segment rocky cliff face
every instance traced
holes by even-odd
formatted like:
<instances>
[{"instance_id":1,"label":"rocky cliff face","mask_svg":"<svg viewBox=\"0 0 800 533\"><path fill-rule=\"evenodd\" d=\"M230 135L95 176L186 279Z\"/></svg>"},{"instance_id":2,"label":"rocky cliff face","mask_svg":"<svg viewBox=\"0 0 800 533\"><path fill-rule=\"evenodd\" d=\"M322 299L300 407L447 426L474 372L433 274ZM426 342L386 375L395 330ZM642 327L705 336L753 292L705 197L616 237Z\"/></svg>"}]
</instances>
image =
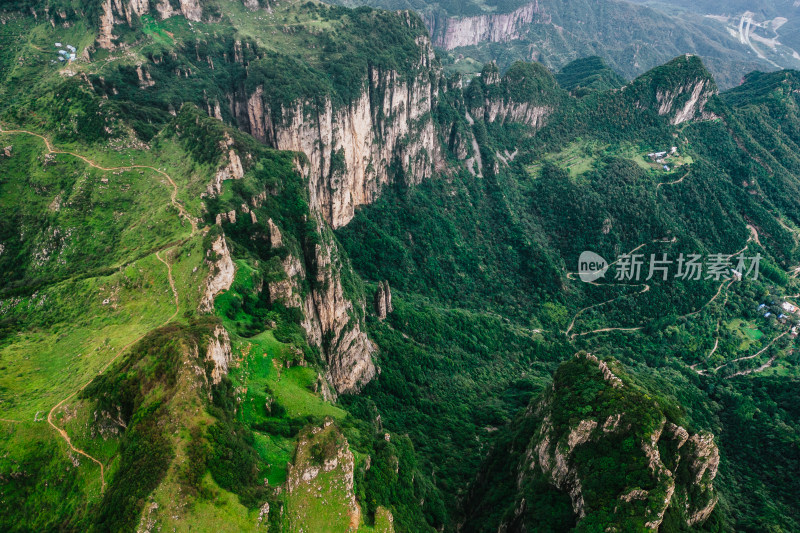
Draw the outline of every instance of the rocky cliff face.
<instances>
[{"instance_id":1,"label":"rocky cliff face","mask_svg":"<svg viewBox=\"0 0 800 533\"><path fill-rule=\"evenodd\" d=\"M524 5L509 13L501 14L490 14L468 17L450 17L440 14L428 14L423 17L431 35L435 46L449 50L458 47L476 45L483 42L507 42L521 38L526 32L528 25L538 21L549 22L548 18L539 5L538 0Z\"/></svg>"},{"instance_id":2,"label":"rocky cliff face","mask_svg":"<svg viewBox=\"0 0 800 533\"><path fill-rule=\"evenodd\" d=\"M217 294L229 289L233 281L235 273L235 266L231 258L229 249L225 240L225 236L222 234L214 238L211 244L211 248L207 251L206 264L209 270L209 274L202 288L203 292L199 308L200 312L210 312L213 310L214 300Z\"/></svg>"},{"instance_id":3,"label":"rocky cliff face","mask_svg":"<svg viewBox=\"0 0 800 533\"><path fill-rule=\"evenodd\" d=\"M387 315L393 311L391 290L388 281L381 281L378 286L374 298L375 311L377 316L381 320L385 319Z\"/></svg>"},{"instance_id":4,"label":"rocky cliff face","mask_svg":"<svg viewBox=\"0 0 800 533\"><path fill-rule=\"evenodd\" d=\"M335 104L328 96L320 104L310 101L297 101L274 112L269 100L269 91L260 85L243 101L234 104L234 113L241 127L258 139L277 149L304 152L310 163L309 193L312 210L318 210L333 228L341 227L353 219L355 207L373 202L380 195L380 190L394 179L392 167L401 169L404 181L411 185L431 176L441 157L431 112L438 95L437 81L439 73L428 37L419 37L419 59L412 75L371 67L364 74L364 90L355 101L345 104Z\"/></svg>"},{"instance_id":5,"label":"rocky cliff face","mask_svg":"<svg viewBox=\"0 0 800 533\"><path fill-rule=\"evenodd\" d=\"M490 494L516 494L516 501L484 501L472 494L468 505L485 506L499 505L508 507L499 531L524 531L539 518L536 514L542 502L533 501L545 482L567 496L580 529L612 531L657 531L668 513L672 513L670 522L682 521L687 528L703 523L712 514L718 499L713 484L721 458L712 434L705 432L691 433L667 414L676 411L641 386L614 360L603 361L590 354L578 353L574 359L561 365L550 388L516 421L508 447L496 451L487 464L496 465L480 475L476 487L492 487ZM515 464L508 473L497 474L498 464Z\"/></svg>"},{"instance_id":6,"label":"rocky cliff face","mask_svg":"<svg viewBox=\"0 0 800 533\"><path fill-rule=\"evenodd\" d=\"M531 63L516 63L501 77L497 65L491 64L486 65L480 75L464 91L465 104L468 110L467 119L471 126L474 120L481 120L487 123L497 122L502 123L514 122L524 124L538 130L545 125L549 116L555 111L564 95L564 91L560 88L552 74L542 65Z\"/></svg>"},{"instance_id":7,"label":"rocky cliff face","mask_svg":"<svg viewBox=\"0 0 800 533\"><path fill-rule=\"evenodd\" d=\"M224 327L217 325L208 338L208 344L206 352L206 360L212 362L213 366L211 374L212 384L219 384L223 376L227 375L232 358L230 339L228 334Z\"/></svg>"},{"instance_id":8,"label":"rocky cliff face","mask_svg":"<svg viewBox=\"0 0 800 533\"><path fill-rule=\"evenodd\" d=\"M376 370L372 357L376 349L364 332L352 300L345 295L342 282L342 271L344 267L332 238L324 232L319 244L301 258L289 253L281 263L284 277L268 284L269 298L274 302L281 302L288 307L302 308L303 314L302 326L306 332L309 343L319 348L327 363L327 379L339 393L355 392L375 376ZM279 228L270 220L268 226L270 230L269 241L274 248L281 248L284 240ZM300 288L307 284L311 289L304 292Z\"/></svg>"},{"instance_id":9,"label":"rocky cliff face","mask_svg":"<svg viewBox=\"0 0 800 533\"><path fill-rule=\"evenodd\" d=\"M720 458L712 435L707 433L690 434L686 429L672 422L654 407L647 415L628 413L624 401L615 407L565 426L559 413L553 413L558 403L566 400L561 393L558 375L550 393L530 408L534 415L542 417L540 428L529 443L519 474L521 480L532 472L541 472L559 489L569 493L575 514L581 519L603 507L610 515L606 520L623 528L634 525L657 531L669 506L680 506L685 513L687 527L702 522L709 516L717 501L713 486ZM633 485L614 487L615 499L613 506L602 505L600 500L608 496L595 490L587 494L583 485L596 485L597 470L589 467L587 461L593 450L613 449L617 440L621 440L630 448L632 463L641 465L638 475L629 474L627 478L638 480ZM608 364L589 354L578 354L576 364L582 366L579 371L593 376L591 381L616 390L616 394L625 395L633 385L625 382ZM689 480L683 485L679 484L681 479ZM643 400L637 398L635 405Z\"/></svg>"},{"instance_id":10,"label":"rocky cliff face","mask_svg":"<svg viewBox=\"0 0 800 533\"><path fill-rule=\"evenodd\" d=\"M661 116L669 118L671 124L676 125L690 120L715 118L714 114L706 110L706 105L711 98L718 93L718 89L711 75L705 68L699 57L690 54L686 54L650 71L622 89L622 94L632 94L637 106L642 109L652 109Z\"/></svg>"},{"instance_id":11,"label":"rocky cliff face","mask_svg":"<svg viewBox=\"0 0 800 533\"><path fill-rule=\"evenodd\" d=\"M163 20L175 15L182 15L191 21L201 21L203 11L199 0L178 0L178 6L174 6L170 0L157 0L153 2L146 0L104 0L101 6L101 13L99 23L99 34L96 42L101 48L110 49L115 48L114 37L115 27L120 24L131 25L134 18L146 14L152 14Z\"/></svg>"},{"instance_id":12,"label":"rocky cliff face","mask_svg":"<svg viewBox=\"0 0 800 533\"><path fill-rule=\"evenodd\" d=\"M671 124L676 125L698 117L709 118L705 110L705 106L709 99L716 91L709 80L698 79L681 86L673 91L660 91L656 94L659 105L658 113L662 116L670 116Z\"/></svg>"}]
</instances>

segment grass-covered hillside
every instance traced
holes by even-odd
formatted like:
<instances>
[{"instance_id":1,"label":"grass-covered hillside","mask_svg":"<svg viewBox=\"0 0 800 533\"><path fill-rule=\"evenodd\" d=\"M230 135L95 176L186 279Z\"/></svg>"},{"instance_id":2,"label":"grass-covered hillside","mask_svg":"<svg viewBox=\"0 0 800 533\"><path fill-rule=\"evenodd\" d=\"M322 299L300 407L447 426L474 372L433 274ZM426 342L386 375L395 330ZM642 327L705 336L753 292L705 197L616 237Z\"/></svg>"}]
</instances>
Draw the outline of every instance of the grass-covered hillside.
<instances>
[{"instance_id":1,"label":"grass-covered hillside","mask_svg":"<svg viewBox=\"0 0 800 533\"><path fill-rule=\"evenodd\" d=\"M160 4L57 1L41 6L23 2L0 2L0 352L0 529L12 531L266 530L273 531L497 531L648 528L657 519L662 531L798 529L796 336L800 221L796 73L751 74L740 88L723 94L699 57L682 55L626 85L597 58L574 63L555 76L542 64L486 65L477 80L445 76L418 15L304 2L269 3L221 0ZM759 277L682 279L614 279L615 270L591 284L577 278L578 256L587 249L615 263L619 254L760 256ZM655 438L665 470L648 468L643 442L658 432L662 419L702 438L720 456L715 479L688 483L696 451ZM525 466L523 445L544 443L544 459L569 451L570 483L546 464ZM334 230L321 212L322 198L354 198L355 217ZM598 427L615 414L627 415L626 432L608 436ZM602 362L626 386L623 392L603 378ZM306 153L275 150L285 138ZM585 489L577 506L574 480Z\"/></svg>"}]
</instances>

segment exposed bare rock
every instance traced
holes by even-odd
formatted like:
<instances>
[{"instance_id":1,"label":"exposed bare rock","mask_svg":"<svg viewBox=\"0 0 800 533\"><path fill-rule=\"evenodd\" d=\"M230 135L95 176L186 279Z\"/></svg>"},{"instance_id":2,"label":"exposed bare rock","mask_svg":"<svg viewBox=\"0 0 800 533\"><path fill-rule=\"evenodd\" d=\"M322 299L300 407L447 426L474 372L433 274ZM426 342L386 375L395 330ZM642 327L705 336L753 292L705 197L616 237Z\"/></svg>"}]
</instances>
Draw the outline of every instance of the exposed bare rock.
<instances>
[{"instance_id":1,"label":"exposed bare rock","mask_svg":"<svg viewBox=\"0 0 800 533\"><path fill-rule=\"evenodd\" d=\"M614 372L623 372L615 361L608 364L588 354L581 353L571 361L563 364L554 377L554 385L527 409L525 416L537 419L526 447L521 449L515 478L518 494L524 494L526 483L543 475L557 488L569 494L575 514L582 519L595 512L603 513L603 523L612 528L607 531L658 530L669 506L685 507L687 527L701 523L709 517L718 499L712 484L719 466L719 452L710 433L689 434L687 430L671 421L661 412L661 405L638 386L622 386L623 380ZM634 477L638 485L626 486L618 481L604 482L604 471L587 467L586 460L595 461L595 454L611 446L618 446L621 438L637 445L622 454L631 453L632 459L622 459L627 465L641 464ZM517 531L524 522L525 506L517 500L513 520ZM597 510L598 502L587 500L596 497L615 500L614 506ZM622 407L635 405L634 414L626 414ZM579 414L592 411L592 417L575 420ZM585 389L595 396L587 397L579 392ZM585 493L583 486L595 487L591 493ZM602 495L596 493L602 485ZM480 483L491 483L486 478Z\"/></svg>"},{"instance_id":2,"label":"exposed bare rock","mask_svg":"<svg viewBox=\"0 0 800 533\"><path fill-rule=\"evenodd\" d=\"M588 420L582 420L577 427L573 428L568 437L567 443L570 451L571 452L578 446L587 442L589 439L592 432L597 426L597 421L590 419Z\"/></svg>"},{"instance_id":3,"label":"exposed bare rock","mask_svg":"<svg viewBox=\"0 0 800 533\"><path fill-rule=\"evenodd\" d=\"M441 156L431 112L438 93L438 85L432 82L431 72L438 73L432 48L426 37L418 39L419 49L418 74L410 79L395 71L371 67L364 75L367 88L354 102L336 108L329 98L318 104L314 101L299 101L288 107L271 108L263 87L258 87L244 99L243 104L233 106L241 125L255 137L278 149L305 152L309 162L309 188L311 209L322 213L324 219L336 229L353 219L355 207L373 202L391 178L390 169L392 162L401 163L407 184L416 184L432 175Z\"/></svg>"},{"instance_id":4,"label":"exposed bare rock","mask_svg":"<svg viewBox=\"0 0 800 533\"><path fill-rule=\"evenodd\" d=\"M424 21L434 39L434 45L448 50L459 47L476 45L485 42L506 42L519 39L527 33L528 27L534 21L549 21L536 0L528 4L524 5L509 13L501 14L489 14L467 17L449 17L437 14L429 14L424 17Z\"/></svg>"},{"instance_id":5,"label":"exposed bare rock","mask_svg":"<svg viewBox=\"0 0 800 533\"><path fill-rule=\"evenodd\" d=\"M150 74L146 69L143 69L141 65L137 65L136 70L139 81L140 88L147 88L156 85Z\"/></svg>"},{"instance_id":6,"label":"exposed bare rock","mask_svg":"<svg viewBox=\"0 0 800 533\"><path fill-rule=\"evenodd\" d=\"M671 91L663 91L659 90L656 96L659 104L658 114L664 116L673 114L670 120L671 124L676 125L693 119L697 117L703 117L705 113L705 106L709 99L716 91L711 87L711 83L707 80L699 79L681 86L677 90ZM675 103L683 95L688 95L683 105L676 109Z\"/></svg>"},{"instance_id":7,"label":"exposed bare rock","mask_svg":"<svg viewBox=\"0 0 800 533\"><path fill-rule=\"evenodd\" d=\"M302 326L306 332L309 343L320 348L327 365L326 380L340 393L355 392L374 377L377 371L372 357L376 349L363 330L361 321L356 315L353 302L344 294L340 273L344 267L339 258L338 250L331 236L323 234L321 243L317 244L300 259L291 253L281 262L282 274L280 278L267 284L271 301L281 301L289 307L299 307L303 312ZM273 222L269 227L271 244L283 245L283 237ZM306 294L301 294L301 284L310 282L311 288ZM310 272L315 273L314 279L310 279ZM320 227L324 224L319 220Z\"/></svg>"},{"instance_id":8,"label":"exposed bare rock","mask_svg":"<svg viewBox=\"0 0 800 533\"><path fill-rule=\"evenodd\" d=\"M282 246L282 237L281 233L279 229L274 223L272 219L269 219L267 222L269 233L270 245L272 249L278 248Z\"/></svg>"},{"instance_id":9,"label":"exposed bare rock","mask_svg":"<svg viewBox=\"0 0 800 533\"><path fill-rule=\"evenodd\" d=\"M221 144L222 150L227 152L225 159L225 164L219 168L215 175L214 181L207 186L207 192L209 196L214 197L222 192L222 185L223 181L231 179L241 179L244 175L244 170L239 156L234 149L234 140L227 134Z\"/></svg>"},{"instance_id":10,"label":"exposed bare rock","mask_svg":"<svg viewBox=\"0 0 800 533\"><path fill-rule=\"evenodd\" d=\"M111 49L116 48L114 30L117 25L132 25L134 18L146 14L154 14L161 20L177 15L182 15L191 21L198 21L202 19L203 11L199 0L178 0L179 8L175 9L169 0L157 0L151 3L147 0L105 0L102 4L99 19L99 29L97 44L100 48Z\"/></svg>"},{"instance_id":11,"label":"exposed bare rock","mask_svg":"<svg viewBox=\"0 0 800 533\"><path fill-rule=\"evenodd\" d=\"M391 291L388 281L381 281L378 286L374 299L375 311L379 319L382 320L386 318L387 314L393 311Z\"/></svg>"},{"instance_id":12,"label":"exposed bare rock","mask_svg":"<svg viewBox=\"0 0 800 533\"><path fill-rule=\"evenodd\" d=\"M307 332L311 332L310 337L318 343L325 357L328 366L327 375L328 379L340 393L356 391L375 376L376 370L372 357L377 349L362 330L360 321L352 317L354 304L345 296L341 281L341 271L343 267L338 258L333 256L330 244L325 243L316 246L315 256L314 260L317 274L315 288L307 297L305 304L307 321L317 323L307 325ZM316 338L316 333L321 333L321 337Z\"/></svg>"},{"instance_id":13,"label":"exposed bare rock","mask_svg":"<svg viewBox=\"0 0 800 533\"><path fill-rule=\"evenodd\" d=\"M344 520L353 532L358 528L361 518L361 510L354 493L354 472L355 460L346 438L331 420L327 419L322 426L304 429L300 434L293 461L288 468L286 484L287 495L286 502L286 513L290 524L295 523L301 524L308 511L308 501L321 498L329 505L340 509ZM330 526L337 531L338 527Z\"/></svg>"},{"instance_id":14,"label":"exposed bare rock","mask_svg":"<svg viewBox=\"0 0 800 533\"><path fill-rule=\"evenodd\" d=\"M214 367L212 370L212 384L219 384L223 376L227 374L232 357L230 339L228 334L224 327L218 324L209 338L206 354L206 359L214 363Z\"/></svg>"},{"instance_id":15,"label":"exposed bare rock","mask_svg":"<svg viewBox=\"0 0 800 533\"><path fill-rule=\"evenodd\" d=\"M595 356L591 354L584 354L578 353L575 357L584 357L588 360L595 362L602 373L604 379L610 383L613 387L618 388L623 386L622 380L614 374L605 362L600 360Z\"/></svg>"},{"instance_id":16,"label":"exposed bare rock","mask_svg":"<svg viewBox=\"0 0 800 533\"><path fill-rule=\"evenodd\" d=\"M213 241L211 249L207 250L207 254L206 263L209 269L209 274L205 283L205 290L199 306L200 312L212 312L214 304L214 298L221 292L228 290L232 285L235 273L235 266L231 258L230 253L225 240L224 234L221 234Z\"/></svg>"}]
</instances>

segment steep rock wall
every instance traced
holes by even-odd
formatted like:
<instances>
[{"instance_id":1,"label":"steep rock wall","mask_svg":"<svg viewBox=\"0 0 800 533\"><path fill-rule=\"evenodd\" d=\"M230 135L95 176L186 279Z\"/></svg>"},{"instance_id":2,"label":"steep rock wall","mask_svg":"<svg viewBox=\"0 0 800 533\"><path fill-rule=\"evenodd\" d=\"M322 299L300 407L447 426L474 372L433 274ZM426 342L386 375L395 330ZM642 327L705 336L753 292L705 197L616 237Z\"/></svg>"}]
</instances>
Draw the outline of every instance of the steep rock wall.
<instances>
[{"instance_id":1,"label":"steep rock wall","mask_svg":"<svg viewBox=\"0 0 800 533\"><path fill-rule=\"evenodd\" d=\"M261 86L233 102L233 112L241 128L274 148L302 152L307 155L310 165L309 191L311 208L322 213L323 218L334 228L344 226L353 218L356 207L374 202L382 189L400 174L407 184L412 185L432 176L441 158L431 112L438 96L438 79L440 75L428 37L420 37L418 41L420 57L412 75L371 67L365 75L363 92L356 100L347 104L334 104L330 97L323 99L321 104L306 100L273 111L267 90Z\"/></svg>"},{"instance_id":2,"label":"steep rock wall","mask_svg":"<svg viewBox=\"0 0 800 533\"><path fill-rule=\"evenodd\" d=\"M587 455L578 452L584 445L593 450L605 450L609 443L623 439L636 445L630 449L631 460L641 464L637 484L618 489L615 504L605 510L610 514L603 520L621 527L657 531L669 507L673 505L684 509L687 528L707 520L718 500L713 484L721 458L712 434L704 432L690 435L688 431L654 410L647 417L622 410L624 405L641 404L640 400L625 401L626 396L639 394L632 385L622 380L619 371L590 354L578 354L573 367L581 364L593 381L611 389L604 396L617 398L617 407L566 425L561 411L565 401L563 383L556 383L539 402L531 405L527 415L541 419L541 424L528 444L518 471L518 486L526 479L541 473L557 488L569 494L574 512L581 521L592 508L596 513L597 503L588 496L583 486L589 483L596 487L597 480L587 480L585 476L597 474L583 463Z\"/></svg>"},{"instance_id":3,"label":"steep rock wall","mask_svg":"<svg viewBox=\"0 0 800 533\"><path fill-rule=\"evenodd\" d=\"M449 50L459 47L476 45L485 42L506 42L519 39L523 36L531 23L540 21L549 22L548 18L539 5L538 0L524 5L509 13L501 14L489 14L467 17L450 17L439 14L424 14L423 19L433 38L433 45Z\"/></svg>"},{"instance_id":4,"label":"steep rock wall","mask_svg":"<svg viewBox=\"0 0 800 533\"><path fill-rule=\"evenodd\" d=\"M169 0L157 0L151 4L150 0L104 0L99 22L99 34L97 40L98 45L102 48L111 49L115 48L114 39L114 27L121 24L131 25L134 18L146 14L152 14L161 19L168 18L175 15L182 15L191 21L201 21L203 11L199 0L179 0L179 8L175 8Z\"/></svg>"},{"instance_id":5,"label":"steep rock wall","mask_svg":"<svg viewBox=\"0 0 800 533\"><path fill-rule=\"evenodd\" d=\"M360 305L363 312L364 301L355 304L345 293L342 280L342 272L345 267L339 258L338 249L330 235L325 236L324 231L320 242L300 257L290 254L281 262L284 278L269 282L267 289L272 302L281 302L288 307L300 308L303 312L302 326L306 333L309 343L319 348L327 364L326 380L340 393L355 392L374 377L377 371L372 358L376 349L362 328L362 322L357 315L355 305ZM274 249L284 246L284 239L279 228L269 219L269 242ZM300 288L307 284L311 289L304 292Z\"/></svg>"}]
</instances>

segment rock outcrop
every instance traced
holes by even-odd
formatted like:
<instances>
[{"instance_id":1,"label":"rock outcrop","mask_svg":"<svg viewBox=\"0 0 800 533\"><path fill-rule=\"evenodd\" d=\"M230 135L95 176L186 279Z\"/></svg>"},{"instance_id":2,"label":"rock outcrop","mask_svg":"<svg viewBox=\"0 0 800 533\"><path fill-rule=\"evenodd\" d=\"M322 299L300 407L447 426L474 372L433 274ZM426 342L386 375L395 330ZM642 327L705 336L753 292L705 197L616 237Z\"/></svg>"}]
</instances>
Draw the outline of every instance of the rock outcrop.
<instances>
[{"instance_id":1,"label":"rock outcrop","mask_svg":"<svg viewBox=\"0 0 800 533\"><path fill-rule=\"evenodd\" d=\"M311 209L319 211L334 229L345 225L353 218L355 207L373 202L379 195L382 188L395 179L392 168L398 165L402 172L402 179L410 186L432 176L441 156L431 112L437 99L439 68L428 38L422 35L417 39L419 58L411 70L415 75L373 67L364 73L364 90L353 102L335 103L329 96L320 103L309 100L296 101L291 105L274 106L270 101L270 91L259 85L240 102L234 102L234 113L241 127L256 138L277 149L304 152L310 162L309 187Z\"/></svg>"},{"instance_id":2,"label":"rock outcrop","mask_svg":"<svg viewBox=\"0 0 800 533\"><path fill-rule=\"evenodd\" d=\"M294 525L302 526L312 505L319 505L312 502L321 498L325 501L325 508L330 510L329 521L326 526L326 531L355 531L359 526L361 519L361 510L356 499L354 489L354 475L355 459L347 440L331 419L326 419L322 426L304 429L300 434L293 461L288 466L286 485L286 512L291 531L295 531Z\"/></svg>"},{"instance_id":3,"label":"rock outcrop","mask_svg":"<svg viewBox=\"0 0 800 533\"><path fill-rule=\"evenodd\" d=\"M391 290L388 281L380 281L374 297L374 305L376 314L380 320L385 319L387 315L393 311Z\"/></svg>"},{"instance_id":4,"label":"rock outcrop","mask_svg":"<svg viewBox=\"0 0 800 533\"><path fill-rule=\"evenodd\" d=\"M227 375L232 358L230 339L228 334L224 327L217 325L209 337L206 353L206 360L213 363L211 378L213 384L219 384L223 376Z\"/></svg>"},{"instance_id":5,"label":"rock outcrop","mask_svg":"<svg viewBox=\"0 0 800 533\"><path fill-rule=\"evenodd\" d=\"M452 17L439 13L429 13L423 17L431 35L435 46L449 50L459 47L476 45L485 42L506 42L519 39L525 35L530 24L534 22L549 22L549 18L545 14L539 5L538 0L524 5L509 13L501 14L488 14L466 17Z\"/></svg>"},{"instance_id":6,"label":"rock outcrop","mask_svg":"<svg viewBox=\"0 0 800 533\"><path fill-rule=\"evenodd\" d=\"M517 462L515 491L520 495L514 504L513 526L506 522L500 530L524 530L526 503L522 496L528 483L543 479L568 495L578 522L602 523L606 531L658 530L667 512L672 508L688 528L702 523L711 515L718 500L713 485L721 457L712 434L705 432L692 434L666 414L665 405L654 398L613 360L602 361L591 355L580 352L573 360L563 364L555 374L553 385L537 400L532 403L523 418L515 424L522 428L514 440L520 443L519 456L505 459ZM625 476L616 476L613 471L624 464Z\"/></svg>"},{"instance_id":7,"label":"rock outcrop","mask_svg":"<svg viewBox=\"0 0 800 533\"><path fill-rule=\"evenodd\" d=\"M231 258L224 234L220 234L211 242L211 248L206 251L206 258L205 262L209 269L209 274L204 284L202 297L199 308L200 312L209 312L213 311L214 299L218 294L230 288L233 282L235 271L235 266Z\"/></svg>"},{"instance_id":8,"label":"rock outcrop","mask_svg":"<svg viewBox=\"0 0 800 533\"><path fill-rule=\"evenodd\" d=\"M376 349L363 330L361 320L357 316L353 301L345 295L342 280L342 272L345 266L341 261L333 238L323 228L320 242L300 258L289 253L282 261L283 276L267 285L271 301L282 301L287 307L300 307L303 312L302 326L306 332L309 343L320 348L327 365L327 379L339 393L355 392L372 379L377 372L372 358ZM281 246L284 239L278 227L270 220L269 228L271 244ZM303 294L300 288L306 284L311 288ZM319 227L325 228L322 221L318 220Z\"/></svg>"},{"instance_id":9,"label":"rock outcrop","mask_svg":"<svg viewBox=\"0 0 800 533\"><path fill-rule=\"evenodd\" d=\"M698 56L687 54L676 58L663 66L657 67L646 73L622 89L622 95L630 95L639 109L651 109L664 117L668 117L671 124L676 125L691 120L713 119L715 115L706 109L706 104L718 91L716 84Z\"/></svg>"},{"instance_id":10,"label":"rock outcrop","mask_svg":"<svg viewBox=\"0 0 800 533\"><path fill-rule=\"evenodd\" d=\"M671 115L670 124L677 125L698 117L703 117L705 113L705 106L709 99L716 91L709 80L699 79L681 86L674 91L660 91L656 94L659 105L658 114L664 116ZM682 105L675 104L682 99Z\"/></svg>"},{"instance_id":11,"label":"rock outcrop","mask_svg":"<svg viewBox=\"0 0 800 533\"><path fill-rule=\"evenodd\" d=\"M134 19L146 14L152 14L162 20L177 15L182 15L191 21L201 21L203 11L199 0L178 0L177 8L171 0L157 0L153 2L146 0L104 0L101 6L101 11L99 21L99 34L96 42L101 48L112 49L116 47L114 31L116 26L124 24L129 26L133 24Z\"/></svg>"},{"instance_id":12,"label":"rock outcrop","mask_svg":"<svg viewBox=\"0 0 800 533\"><path fill-rule=\"evenodd\" d=\"M224 139L221 143L221 148L224 154L225 162L217 171L213 180L207 187L207 194L212 197L216 196L222 192L222 185L223 181L231 179L241 179L244 175L244 170L241 160L234 147L234 142L230 135L226 134Z\"/></svg>"},{"instance_id":13,"label":"rock outcrop","mask_svg":"<svg viewBox=\"0 0 800 533\"><path fill-rule=\"evenodd\" d=\"M543 128L548 117L554 112L560 97L563 93L551 73L541 65L529 63L515 63L502 78L496 65L490 64L485 67L480 76L465 91L465 99L469 114L468 122L475 120L482 120L487 123L498 122L502 123L513 122L525 124L535 129Z\"/></svg>"}]
</instances>

